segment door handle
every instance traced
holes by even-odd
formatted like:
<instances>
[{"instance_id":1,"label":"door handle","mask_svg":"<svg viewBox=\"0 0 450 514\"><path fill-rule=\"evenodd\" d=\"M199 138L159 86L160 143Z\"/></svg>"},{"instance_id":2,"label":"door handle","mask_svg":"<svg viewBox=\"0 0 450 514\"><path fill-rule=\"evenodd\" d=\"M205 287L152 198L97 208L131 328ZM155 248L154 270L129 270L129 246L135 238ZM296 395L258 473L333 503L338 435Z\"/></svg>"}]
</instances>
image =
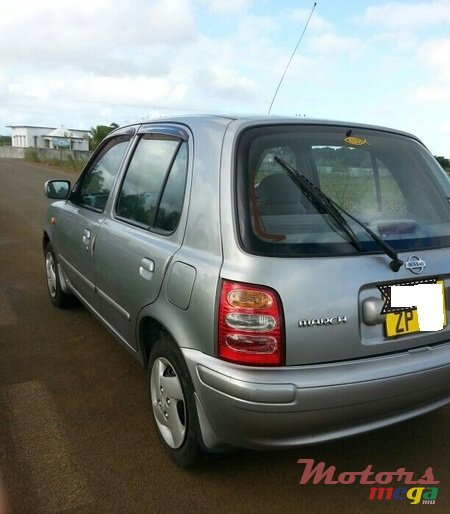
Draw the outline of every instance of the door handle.
<instances>
[{"instance_id":1,"label":"door handle","mask_svg":"<svg viewBox=\"0 0 450 514\"><path fill-rule=\"evenodd\" d=\"M82 236L83 243L86 247L86 249L88 249L91 237L91 230L87 229L84 229L83 232L83 238Z\"/></svg>"},{"instance_id":2,"label":"door handle","mask_svg":"<svg viewBox=\"0 0 450 514\"><path fill-rule=\"evenodd\" d=\"M143 258L140 263L139 269L139 273L141 277L147 280L151 280L155 268L155 264L153 260L148 258Z\"/></svg>"}]
</instances>

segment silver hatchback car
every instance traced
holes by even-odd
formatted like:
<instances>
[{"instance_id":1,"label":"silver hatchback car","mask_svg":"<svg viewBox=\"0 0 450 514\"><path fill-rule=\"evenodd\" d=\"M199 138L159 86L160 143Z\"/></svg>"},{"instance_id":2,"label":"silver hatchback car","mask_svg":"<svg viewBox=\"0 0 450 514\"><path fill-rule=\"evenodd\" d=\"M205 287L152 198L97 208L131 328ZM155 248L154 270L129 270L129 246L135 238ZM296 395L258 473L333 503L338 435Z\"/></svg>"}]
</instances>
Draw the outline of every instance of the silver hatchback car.
<instances>
[{"instance_id":1,"label":"silver hatchback car","mask_svg":"<svg viewBox=\"0 0 450 514\"><path fill-rule=\"evenodd\" d=\"M349 123L270 117L197 116L163 119L117 129L103 141L74 185L64 180L45 183L45 196L55 200L48 209L43 237L47 283L52 303L63 308L76 296L148 370L149 395L155 427L168 454L181 466L190 466L203 451L216 452L232 447L259 449L295 447L364 432L407 419L446 405L450 399L450 331L447 321L450 279L450 180L417 137L394 130ZM427 325L433 314L437 321Z\"/></svg>"}]
</instances>

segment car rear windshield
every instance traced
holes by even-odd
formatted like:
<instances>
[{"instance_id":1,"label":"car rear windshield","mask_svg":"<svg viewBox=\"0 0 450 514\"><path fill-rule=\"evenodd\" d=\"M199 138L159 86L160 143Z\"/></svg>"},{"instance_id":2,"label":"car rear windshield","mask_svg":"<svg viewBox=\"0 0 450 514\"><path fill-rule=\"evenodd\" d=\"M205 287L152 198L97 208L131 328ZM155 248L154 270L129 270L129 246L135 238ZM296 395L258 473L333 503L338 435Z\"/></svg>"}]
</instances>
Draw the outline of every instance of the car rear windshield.
<instances>
[{"instance_id":1,"label":"car rear windshield","mask_svg":"<svg viewBox=\"0 0 450 514\"><path fill-rule=\"evenodd\" d=\"M382 130L354 128L349 126L292 125L288 126L266 126L246 130L240 137L237 156L237 207L241 240L244 248L251 253L276 256L345 255L359 252L348 236L330 215L308 199L280 162L292 166L336 203L385 240L397 251L406 251L450 246L450 180L427 149L414 138ZM380 247L364 229L350 217L340 212L360 242L363 252L380 252Z\"/></svg>"}]
</instances>

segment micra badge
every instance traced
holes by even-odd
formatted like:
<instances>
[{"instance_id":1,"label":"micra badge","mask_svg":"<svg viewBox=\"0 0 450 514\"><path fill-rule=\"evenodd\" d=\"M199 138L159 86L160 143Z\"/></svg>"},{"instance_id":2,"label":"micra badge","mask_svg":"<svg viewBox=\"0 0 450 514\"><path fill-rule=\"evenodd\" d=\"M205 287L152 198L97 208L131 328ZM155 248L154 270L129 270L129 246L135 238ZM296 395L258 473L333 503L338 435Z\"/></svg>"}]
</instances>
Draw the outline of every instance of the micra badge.
<instances>
[{"instance_id":1,"label":"micra badge","mask_svg":"<svg viewBox=\"0 0 450 514\"><path fill-rule=\"evenodd\" d=\"M304 319L298 321L298 326L301 328L316 326L332 326L341 324L345 324L347 321L347 316L334 316L332 317L324 317L316 319Z\"/></svg>"}]
</instances>

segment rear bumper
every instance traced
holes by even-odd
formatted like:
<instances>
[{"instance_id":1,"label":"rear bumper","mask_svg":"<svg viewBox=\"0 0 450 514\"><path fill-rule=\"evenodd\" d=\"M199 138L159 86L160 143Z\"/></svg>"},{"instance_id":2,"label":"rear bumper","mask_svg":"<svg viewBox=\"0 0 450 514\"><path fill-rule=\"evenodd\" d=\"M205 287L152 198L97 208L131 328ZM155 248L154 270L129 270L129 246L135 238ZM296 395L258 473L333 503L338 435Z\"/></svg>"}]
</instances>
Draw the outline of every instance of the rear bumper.
<instances>
[{"instance_id":1,"label":"rear bumper","mask_svg":"<svg viewBox=\"0 0 450 514\"><path fill-rule=\"evenodd\" d=\"M321 442L378 428L413 417L443 406L450 402L450 342L440 345L382 357L328 364L278 368L255 368L227 363L193 350L184 349L183 353L190 371L196 393L201 428L205 445L210 448L224 444L254 449L287 448Z\"/></svg>"}]
</instances>

